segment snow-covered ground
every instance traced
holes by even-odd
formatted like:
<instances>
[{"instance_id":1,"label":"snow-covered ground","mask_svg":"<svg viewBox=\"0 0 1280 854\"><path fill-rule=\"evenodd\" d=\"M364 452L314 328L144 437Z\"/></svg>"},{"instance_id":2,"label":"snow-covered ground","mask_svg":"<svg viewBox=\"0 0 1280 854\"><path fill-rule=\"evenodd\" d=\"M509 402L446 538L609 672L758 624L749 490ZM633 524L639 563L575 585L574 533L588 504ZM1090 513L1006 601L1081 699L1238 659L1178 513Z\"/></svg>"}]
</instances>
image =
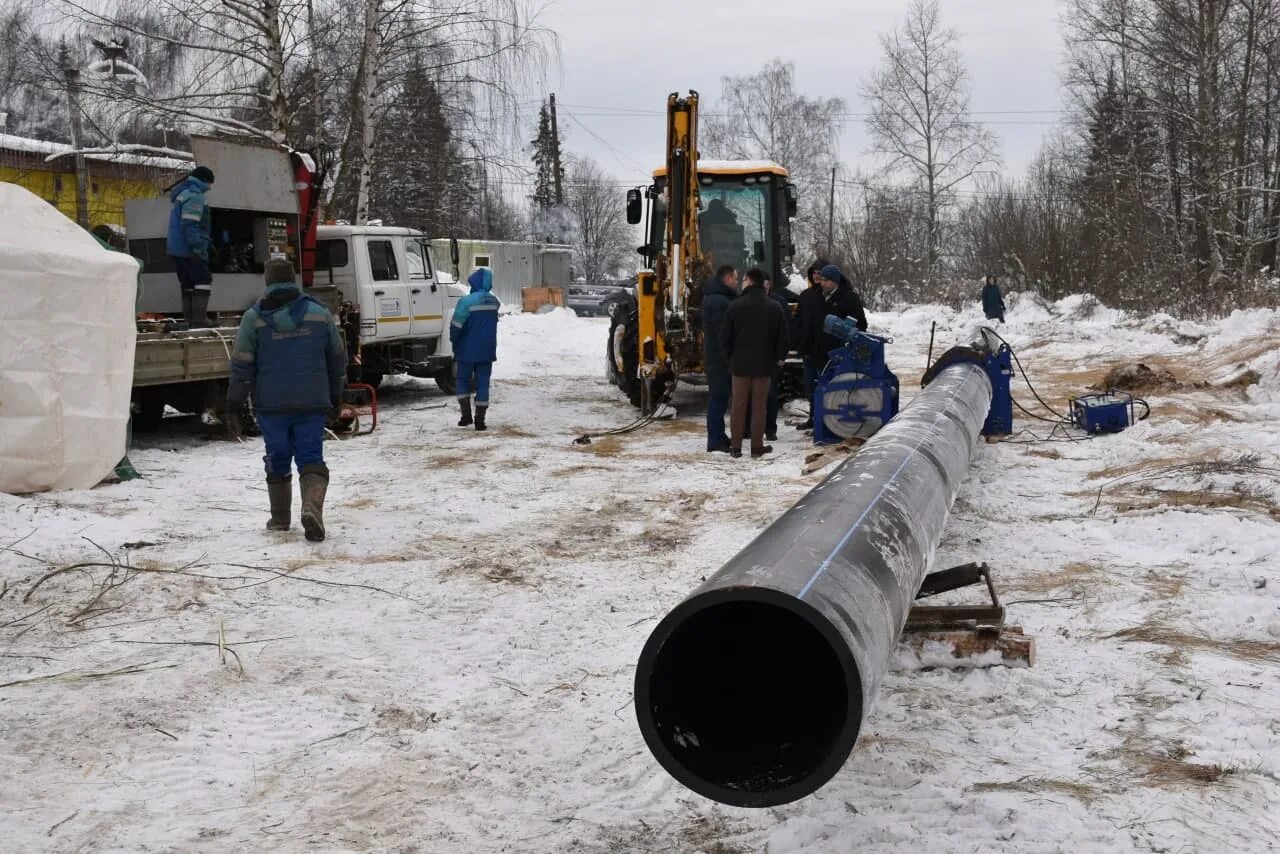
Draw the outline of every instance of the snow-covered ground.
<instances>
[{"instance_id":1,"label":"snow-covered ground","mask_svg":"<svg viewBox=\"0 0 1280 854\"><path fill-rule=\"evenodd\" d=\"M454 408L429 382L390 384L374 435L330 444L329 541L312 547L299 534L267 535L259 443L208 442L178 423L131 454L146 479L82 492L0 498L0 657L0 849L7 851L394 851L398 852L637 851L1267 851L1280 847L1280 418L1280 315L1258 310L1207 325L1123 316L1079 297L1051 306L1015 299L1005 331L1046 399L1058 405L1121 361L1140 359L1193 385L1152 395L1153 417L1121 435L1081 442L1041 441L1053 427L1033 421L1011 443L979 446L937 563L991 562L1012 618L1039 642L1035 668L896 670L846 767L817 795L782 808L751 812L708 803L675 783L646 752L631 707L634 662L654 622L823 476L800 474L806 444L788 427L773 458L760 463L704 454L698 393L680 395L681 419L579 447L576 434L629 422L632 412L602 377L606 322L558 314L505 317L489 434L456 429ZM909 394L924 366L931 321L943 347L980 319L974 311L916 308L871 319L895 338L889 357Z\"/></svg>"}]
</instances>

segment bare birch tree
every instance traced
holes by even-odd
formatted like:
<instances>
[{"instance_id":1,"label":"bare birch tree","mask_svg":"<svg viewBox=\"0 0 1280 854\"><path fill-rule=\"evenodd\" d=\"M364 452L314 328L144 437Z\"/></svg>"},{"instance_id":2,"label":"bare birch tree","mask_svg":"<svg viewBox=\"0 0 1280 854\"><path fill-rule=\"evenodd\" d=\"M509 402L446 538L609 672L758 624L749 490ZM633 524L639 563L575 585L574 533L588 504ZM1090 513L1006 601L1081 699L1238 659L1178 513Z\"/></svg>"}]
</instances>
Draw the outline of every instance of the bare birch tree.
<instances>
[{"instance_id":1,"label":"bare birch tree","mask_svg":"<svg viewBox=\"0 0 1280 854\"><path fill-rule=\"evenodd\" d=\"M631 254L631 232L625 221L616 181L608 175L589 157L576 157L571 160L566 183L566 205L572 221L569 235L582 273L588 282L599 282L617 273Z\"/></svg>"},{"instance_id":2,"label":"bare birch tree","mask_svg":"<svg viewBox=\"0 0 1280 854\"><path fill-rule=\"evenodd\" d=\"M956 32L943 26L937 0L912 0L905 20L896 30L881 37L883 60L863 89L872 109L867 124L875 152L885 156L887 173L904 174L914 179L925 196L928 239L927 276L937 276L944 211L955 202L955 190L982 173L999 166L996 141L989 131L970 117L966 70L958 49Z\"/></svg>"},{"instance_id":3,"label":"bare birch tree","mask_svg":"<svg viewBox=\"0 0 1280 854\"><path fill-rule=\"evenodd\" d=\"M832 169L838 161L840 118L847 105L841 98L810 98L795 92L795 65L775 58L756 74L739 77L723 77L721 96L713 111L705 113L699 140L701 156L712 159L771 159L788 169L797 189L800 212L797 230L797 244L816 244L819 233L825 239L827 189Z\"/></svg>"}]
</instances>

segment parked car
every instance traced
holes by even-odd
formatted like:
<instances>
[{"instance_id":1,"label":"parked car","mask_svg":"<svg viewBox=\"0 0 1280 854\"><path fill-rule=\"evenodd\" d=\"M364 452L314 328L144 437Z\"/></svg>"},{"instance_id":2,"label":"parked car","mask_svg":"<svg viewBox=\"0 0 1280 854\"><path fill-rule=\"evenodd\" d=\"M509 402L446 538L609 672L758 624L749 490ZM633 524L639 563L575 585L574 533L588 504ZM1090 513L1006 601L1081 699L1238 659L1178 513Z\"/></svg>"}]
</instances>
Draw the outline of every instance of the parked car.
<instances>
[{"instance_id":1,"label":"parked car","mask_svg":"<svg viewBox=\"0 0 1280 854\"><path fill-rule=\"evenodd\" d=\"M626 307L633 303L634 281L614 286L604 300L601 305L604 314L611 318L617 317L620 311L625 313Z\"/></svg>"},{"instance_id":2,"label":"parked car","mask_svg":"<svg viewBox=\"0 0 1280 854\"><path fill-rule=\"evenodd\" d=\"M566 304L580 316L613 316L610 308L616 301L617 295L622 289L612 284L596 283L576 283L567 287Z\"/></svg>"}]
</instances>

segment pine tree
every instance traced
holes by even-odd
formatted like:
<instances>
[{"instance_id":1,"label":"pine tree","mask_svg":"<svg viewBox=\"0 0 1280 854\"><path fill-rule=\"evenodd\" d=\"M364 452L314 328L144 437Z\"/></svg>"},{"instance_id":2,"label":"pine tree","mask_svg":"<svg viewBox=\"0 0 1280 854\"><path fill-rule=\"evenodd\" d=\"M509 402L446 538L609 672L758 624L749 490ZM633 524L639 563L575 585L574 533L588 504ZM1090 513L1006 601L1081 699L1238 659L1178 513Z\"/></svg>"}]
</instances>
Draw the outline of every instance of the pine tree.
<instances>
[{"instance_id":1,"label":"pine tree","mask_svg":"<svg viewBox=\"0 0 1280 854\"><path fill-rule=\"evenodd\" d=\"M551 209L555 203L554 187L555 179L555 141L552 129L549 105L544 103L540 110L537 136L531 143L533 147L532 158L536 170L534 190L530 198L535 209L535 214Z\"/></svg>"},{"instance_id":2,"label":"pine tree","mask_svg":"<svg viewBox=\"0 0 1280 854\"><path fill-rule=\"evenodd\" d=\"M430 235L452 235L465 225L458 214L470 206L464 190L468 177L448 114L449 106L439 86L416 56L404 77L404 82L380 124L380 132L373 160L371 216L389 223L418 228Z\"/></svg>"}]
</instances>

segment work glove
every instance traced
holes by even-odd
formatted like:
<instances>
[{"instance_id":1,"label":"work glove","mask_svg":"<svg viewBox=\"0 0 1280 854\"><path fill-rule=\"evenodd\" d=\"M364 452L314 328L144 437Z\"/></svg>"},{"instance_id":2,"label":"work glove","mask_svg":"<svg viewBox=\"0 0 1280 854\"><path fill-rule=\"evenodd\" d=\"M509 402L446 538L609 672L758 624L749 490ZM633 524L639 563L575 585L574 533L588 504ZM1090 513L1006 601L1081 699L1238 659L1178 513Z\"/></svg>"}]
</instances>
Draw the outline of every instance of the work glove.
<instances>
[{"instance_id":1,"label":"work glove","mask_svg":"<svg viewBox=\"0 0 1280 854\"><path fill-rule=\"evenodd\" d=\"M251 417L248 406L247 401L241 400L236 401L228 400L227 407L224 417L224 423L229 433L235 437L243 437L246 433L246 427L250 421Z\"/></svg>"}]
</instances>

